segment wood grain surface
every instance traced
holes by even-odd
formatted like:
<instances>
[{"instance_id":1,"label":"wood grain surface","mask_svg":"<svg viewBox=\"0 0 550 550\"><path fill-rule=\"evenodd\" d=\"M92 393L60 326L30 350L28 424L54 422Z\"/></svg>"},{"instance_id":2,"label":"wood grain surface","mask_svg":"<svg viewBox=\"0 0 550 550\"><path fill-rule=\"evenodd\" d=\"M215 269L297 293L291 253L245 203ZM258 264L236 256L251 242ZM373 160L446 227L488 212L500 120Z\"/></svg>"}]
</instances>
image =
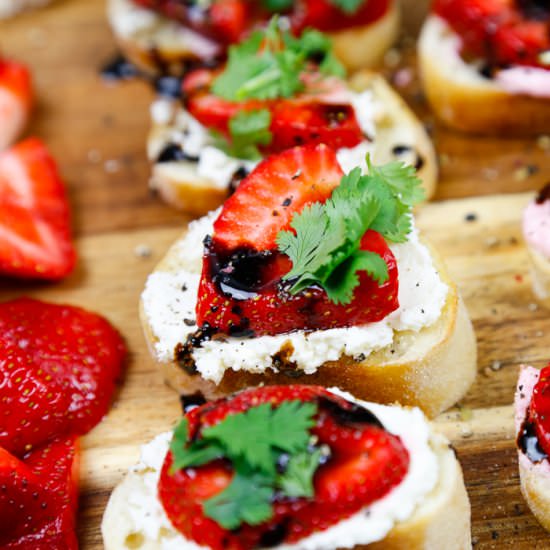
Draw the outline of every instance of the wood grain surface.
<instances>
[{"instance_id":1,"label":"wood grain surface","mask_svg":"<svg viewBox=\"0 0 550 550\"><path fill-rule=\"evenodd\" d=\"M62 284L52 285L0 281L0 301L25 294L43 299L80 305L105 314L124 334L130 350L127 372L109 416L83 442L80 526L80 538L83 549L102 549L99 524L110 491L137 456L139 444L172 427L181 412L177 396L164 385L146 348L137 317L138 299L146 277L188 220L150 195L147 188L148 168L144 153L145 136L148 128L148 106L153 94L147 84L137 81L108 85L99 78L99 68L117 52L103 14L102 0L58 0L49 8L0 24L0 46L3 52L28 63L34 72L39 103L29 133L42 137L56 155L70 191L80 261L77 271ZM431 127L443 168L436 200L451 199L426 205L419 210L418 223L446 258L451 274L456 278L474 322L479 344L479 377L460 406L436 419L437 426L452 439L463 467L472 506L473 537L477 548L550 549L550 539L534 518L520 495L511 405L519 364L526 361L541 368L550 357L550 308L536 301L531 293L527 254L520 233L520 213L534 190L550 179L550 144L547 138L523 140L476 138L456 134L434 124L419 93L409 40L404 41L404 54L391 54L386 72ZM137 253L149 249L150 256Z\"/></svg>"}]
</instances>

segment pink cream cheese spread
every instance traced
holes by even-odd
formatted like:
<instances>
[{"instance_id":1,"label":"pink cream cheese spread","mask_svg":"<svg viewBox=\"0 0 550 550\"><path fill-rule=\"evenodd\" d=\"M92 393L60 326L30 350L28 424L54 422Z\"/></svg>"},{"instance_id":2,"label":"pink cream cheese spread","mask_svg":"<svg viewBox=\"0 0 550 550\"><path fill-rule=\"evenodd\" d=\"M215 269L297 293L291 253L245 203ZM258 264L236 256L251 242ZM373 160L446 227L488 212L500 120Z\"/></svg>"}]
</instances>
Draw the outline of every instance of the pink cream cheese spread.
<instances>
[{"instance_id":1,"label":"pink cream cheese spread","mask_svg":"<svg viewBox=\"0 0 550 550\"><path fill-rule=\"evenodd\" d=\"M530 246L546 258L550 260L550 182L540 192L535 200L530 203L525 210L523 216L523 231L525 239Z\"/></svg>"},{"instance_id":2,"label":"pink cream cheese spread","mask_svg":"<svg viewBox=\"0 0 550 550\"><path fill-rule=\"evenodd\" d=\"M535 97L550 98L550 70L542 68L514 66L510 68L499 71L495 77L495 81L504 89L509 93L529 95Z\"/></svg>"},{"instance_id":3,"label":"pink cream cheese spread","mask_svg":"<svg viewBox=\"0 0 550 550\"><path fill-rule=\"evenodd\" d=\"M526 417L528 407L529 407L534 387L539 379L540 371L534 367L523 365L520 368L520 373L516 390L514 403L515 407L515 431L518 433ZM532 463L526 455L521 450L518 454L518 458L522 465L536 468L540 474L546 475L550 475L550 463L547 459L537 463Z\"/></svg>"}]
</instances>

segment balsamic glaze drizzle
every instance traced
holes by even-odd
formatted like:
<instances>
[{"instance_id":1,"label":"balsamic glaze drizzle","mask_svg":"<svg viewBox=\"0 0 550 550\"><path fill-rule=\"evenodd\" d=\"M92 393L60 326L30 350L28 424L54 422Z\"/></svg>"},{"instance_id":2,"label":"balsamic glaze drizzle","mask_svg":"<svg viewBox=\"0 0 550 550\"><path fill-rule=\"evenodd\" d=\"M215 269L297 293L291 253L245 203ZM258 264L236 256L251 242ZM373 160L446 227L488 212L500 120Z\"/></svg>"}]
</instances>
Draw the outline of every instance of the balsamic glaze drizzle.
<instances>
[{"instance_id":1,"label":"balsamic glaze drizzle","mask_svg":"<svg viewBox=\"0 0 550 550\"><path fill-rule=\"evenodd\" d=\"M548 459L548 456L540 445L535 430L535 426L528 416L523 423L518 434L517 443L519 449L528 457L531 462L536 463L540 462L545 459Z\"/></svg>"}]
</instances>

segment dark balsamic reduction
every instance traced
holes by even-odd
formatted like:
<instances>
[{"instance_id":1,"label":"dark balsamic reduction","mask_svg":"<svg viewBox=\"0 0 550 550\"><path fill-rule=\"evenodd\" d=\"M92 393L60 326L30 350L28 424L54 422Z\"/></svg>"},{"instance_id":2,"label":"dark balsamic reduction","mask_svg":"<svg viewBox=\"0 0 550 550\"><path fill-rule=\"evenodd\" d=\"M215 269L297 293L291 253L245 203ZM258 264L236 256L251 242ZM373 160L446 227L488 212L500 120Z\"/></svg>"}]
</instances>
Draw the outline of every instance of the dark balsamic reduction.
<instances>
[{"instance_id":1,"label":"dark balsamic reduction","mask_svg":"<svg viewBox=\"0 0 550 550\"><path fill-rule=\"evenodd\" d=\"M141 75L139 69L125 58L119 54L102 68L100 72L102 77L110 81L114 81L130 79Z\"/></svg>"},{"instance_id":2,"label":"dark balsamic reduction","mask_svg":"<svg viewBox=\"0 0 550 550\"><path fill-rule=\"evenodd\" d=\"M283 543L288 533L288 525L286 521L276 524L267 531L262 534L259 540L259 547L264 548L269 548L277 546Z\"/></svg>"},{"instance_id":3,"label":"dark balsamic reduction","mask_svg":"<svg viewBox=\"0 0 550 550\"><path fill-rule=\"evenodd\" d=\"M237 300L245 300L255 297L264 286L263 273L265 267L272 255L271 251L258 251L246 248L239 248L227 254L217 249L210 238L205 243L205 253L208 258L212 281L216 284L223 294Z\"/></svg>"},{"instance_id":4,"label":"dark balsamic reduction","mask_svg":"<svg viewBox=\"0 0 550 550\"><path fill-rule=\"evenodd\" d=\"M414 153L416 156L415 164L414 166L416 170L420 170L424 166L425 162L424 158L412 147L408 145L403 145L399 144L392 147L392 154L397 157L401 156L408 153Z\"/></svg>"},{"instance_id":5,"label":"dark balsamic reduction","mask_svg":"<svg viewBox=\"0 0 550 550\"><path fill-rule=\"evenodd\" d=\"M191 395L181 395L180 400L182 408L184 414L195 408L196 408L206 403L206 400L204 396L200 391L196 393Z\"/></svg>"},{"instance_id":6,"label":"dark balsamic reduction","mask_svg":"<svg viewBox=\"0 0 550 550\"><path fill-rule=\"evenodd\" d=\"M192 356L193 350L195 348L201 347L203 342L210 340L218 331L218 329L211 327L208 323L204 323L198 330L188 336L184 344L180 343L177 345L174 351L175 355L175 360L180 367L189 375L193 375L197 374L196 366Z\"/></svg>"},{"instance_id":7,"label":"dark balsamic reduction","mask_svg":"<svg viewBox=\"0 0 550 550\"><path fill-rule=\"evenodd\" d=\"M539 204L543 204L545 201L550 200L550 182L542 188L538 194L536 199L536 203Z\"/></svg>"},{"instance_id":8,"label":"dark balsamic reduction","mask_svg":"<svg viewBox=\"0 0 550 550\"><path fill-rule=\"evenodd\" d=\"M534 423L527 416L520 429L517 440L518 448L528 457L531 462L536 463L548 458L548 456L540 445L536 433Z\"/></svg>"},{"instance_id":9,"label":"dark balsamic reduction","mask_svg":"<svg viewBox=\"0 0 550 550\"><path fill-rule=\"evenodd\" d=\"M163 163L183 161L198 162L199 158L200 157L189 155L185 152L180 144L170 143L166 145L157 158L157 163Z\"/></svg>"},{"instance_id":10,"label":"dark balsamic reduction","mask_svg":"<svg viewBox=\"0 0 550 550\"><path fill-rule=\"evenodd\" d=\"M248 170L243 166L240 166L234 173L229 183L229 195L232 195L245 177L249 174Z\"/></svg>"},{"instance_id":11,"label":"dark balsamic reduction","mask_svg":"<svg viewBox=\"0 0 550 550\"><path fill-rule=\"evenodd\" d=\"M543 21L548 21L550 18L550 3L546 0L517 0L518 7L525 17L525 18L534 20Z\"/></svg>"},{"instance_id":12,"label":"dark balsamic reduction","mask_svg":"<svg viewBox=\"0 0 550 550\"><path fill-rule=\"evenodd\" d=\"M318 398L320 408L327 411L341 426L352 426L358 424L369 424L385 430L384 426L376 416L369 410L354 403L349 403L347 407L343 407L339 402L328 397L322 396Z\"/></svg>"},{"instance_id":13,"label":"dark balsamic reduction","mask_svg":"<svg viewBox=\"0 0 550 550\"><path fill-rule=\"evenodd\" d=\"M182 79L179 77L167 75L163 75L156 79L154 83L155 90L160 96L172 98L177 99L181 98L182 94Z\"/></svg>"}]
</instances>

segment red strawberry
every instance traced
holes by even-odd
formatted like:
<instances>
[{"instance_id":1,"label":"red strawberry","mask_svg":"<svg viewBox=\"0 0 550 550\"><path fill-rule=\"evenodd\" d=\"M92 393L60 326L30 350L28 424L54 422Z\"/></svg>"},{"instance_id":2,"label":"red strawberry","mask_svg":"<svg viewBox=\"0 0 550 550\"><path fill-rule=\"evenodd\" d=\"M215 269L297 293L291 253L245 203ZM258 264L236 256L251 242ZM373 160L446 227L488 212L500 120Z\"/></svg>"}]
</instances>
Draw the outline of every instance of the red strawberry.
<instances>
[{"instance_id":1,"label":"red strawberry","mask_svg":"<svg viewBox=\"0 0 550 550\"><path fill-rule=\"evenodd\" d=\"M213 236L204 259L196 309L198 325L207 324L223 333L238 335L251 330L256 336L283 333L298 329L321 329L352 326L381 320L398 307L398 282L396 261L384 239L375 231L368 231L363 238L362 249L375 252L383 257L388 267L389 279L380 286L363 272L359 273L360 284L356 289L351 304L339 305L332 303L320 287L313 287L296 295L289 294L288 285L280 280L291 268L290 259L276 251L276 236L280 231L288 228L293 215L311 202L326 200L340 181L342 173L333 151L321 145L314 147L294 148L264 161L242 182L237 190L226 202L214 226Z\"/></svg>"},{"instance_id":2,"label":"red strawberry","mask_svg":"<svg viewBox=\"0 0 550 550\"><path fill-rule=\"evenodd\" d=\"M20 299L0 304L0 420L0 446L20 456L25 452L62 433L83 434L92 429L107 412L126 352L125 346L119 334L104 318L76 307L49 304L31 299Z\"/></svg>"},{"instance_id":3,"label":"red strawberry","mask_svg":"<svg viewBox=\"0 0 550 550\"><path fill-rule=\"evenodd\" d=\"M277 543L294 543L314 532L327 528L380 498L401 481L407 472L409 461L408 453L399 438L386 432L376 419L363 409L316 386L271 386L265 388L245 390L232 398L204 405L188 413L190 434L196 434L202 426L216 425L228 415L242 412L253 406L268 402L275 407L285 401L296 400L318 403L317 425L310 432L319 438L318 444L330 446L331 454L327 463L319 467L314 477L315 495L313 499L300 498L290 499L275 497L273 517L269 521L254 527L244 524L237 530L228 532L203 514L202 502L223 490L231 482L232 472L229 463L219 460L203 466L171 473L172 456L169 452L164 463L159 484L159 495L172 524L189 539L213 549L247 550L261 546L268 536L283 525L284 529Z\"/></svg>"},{"instance_id":4,"label":"red strawberry","mask_svg":"<svg viewBox=\"0 0 550 550\"><path fill-rule=\"evenodd\" d=\"M276 237L280 230L288 227L294 213L301 210L305 205L313 202L326 200L340 181L343 174L333 150L323 145L298 147L264 160L239 186L238 190L226 202L214 225L215 242L229 251L242 247L246 247L257 250L269 250L276 247Z\"/></svg>"},{"instance_id":5,"label":"red strawberry","mask_svg":"<svg viewBox=\"0 0 550 550\"><path fill-rule=\"evenodd\" d=\"M305 28L314 28L326 32L332 32L373 23L385 15L389 8L390 0L366 0L351 14L346 13L330 0L297 0L290 16L292 28L295 33L300 34Z\"/></svg>"},{"instance_id":6,"label":"red strawberry","mask_svg":"<svg viewBox=\"0 0 550 550\"><path fill-rule=\"evenodd\" d=\"M295 98L263 101L253 99L239 102L226 100L204 91L204 87L208 85L209 78L203 69L190 74L182 86L187 95L186 106L190 113L203 125L229 137L229 120L239 112L267 109L271 112L270 130L273 136L270 144L262 147L264 153L277 153L298 145L323 143L335 149L355 146L365 139L356 117L354 109L350 104L332 102L324 88L315 94L303 94ZM342 83L336 79L330 79L337 86ZM199 89L199 93L191 91ZM311 79L314 84L316 79Z\"/></svg>"},{"instance_id":7,"label":"red strawberry","mask_svg":"<svg viewBox=\"0 0 550 550\"><path fill-rule=\"evenodd\" d=\"M21 461L0 447L0 533L0 548L7 550L70 550L78 548L75 530L78 476L78 452L76 438L72 436L67 438L60 438L28 455Z\"/></svg>"},{"instance_id":8,"label":"red strawberry","mask_svg":"<svg viewBox=\"0 0 550 550\"><path fill-rule=\"evenodd\" d=\"M534 423L538 441L540 445L546 454L550 455L550 364L541 370L539 380L535 385L529 410L529 417Z\"/></svg>"},{"instance_id":9,"label":"red strawberry","mask_svg":"<svg viewBox=\"0 0 550 550\"><path fill-rule=\"evenodd\" d=\"M471 56L478 56L497 66L513 64L546 67L540 58L540 54L550 49L550 35L547 30L550 20L550 10L536 2L509 0L436 0L433 7L434 12L446 20L462 38L464 54Z\"/></svg>"},{"instance_id":10,"label":"red strawberry","mask_svg":"<svg viewBox=\"0 0 550 550\"><path fill-rule=\"evenodd\" d=\"M334 304L320 287L313 287L295 295L288 294L286 285L281 283L281 277L290 270L291 264L286 256L279 254L252 254L241 251L223 259L211 253L203 263L203 271L199 288L196 310L199 325L207 324L223 333L239 336L251 331L256 336L287 333L297 329L308 330L336 328L360 325L381 320L398 307L398 273L395 258L383 238L375 231L368 231L363 238L361 249L375 252L383 257L388 267L389 279L380 286L364 272L359 273L360 284L356 287L353 300L348 304Z\"/></svg>"},{"instance_id":11,"label":"red strawberry","mask_svg":"<svg viewBox=\"0 0 550 550\"><path fill-rule=\"evenodd\" d=\"M26 278L57 280L67 276L74 268L76 257L71 241L70 212L65 189L59 175L54 161L42 143L35 138L31 138L0 154L0 274Z\"/></svg>"},{"instance_id":12,"label":"red strawberry","mask_svg":"<svg viewBox=\"0 0 550 550\"><path fill-rule=\"evenodd\" d=\"M30 74L27 68L23 65L11 61L0 59L0 150L10 145L22 131L27 121L32 105L32 91Z\"/></svg>"}]
</instances>

